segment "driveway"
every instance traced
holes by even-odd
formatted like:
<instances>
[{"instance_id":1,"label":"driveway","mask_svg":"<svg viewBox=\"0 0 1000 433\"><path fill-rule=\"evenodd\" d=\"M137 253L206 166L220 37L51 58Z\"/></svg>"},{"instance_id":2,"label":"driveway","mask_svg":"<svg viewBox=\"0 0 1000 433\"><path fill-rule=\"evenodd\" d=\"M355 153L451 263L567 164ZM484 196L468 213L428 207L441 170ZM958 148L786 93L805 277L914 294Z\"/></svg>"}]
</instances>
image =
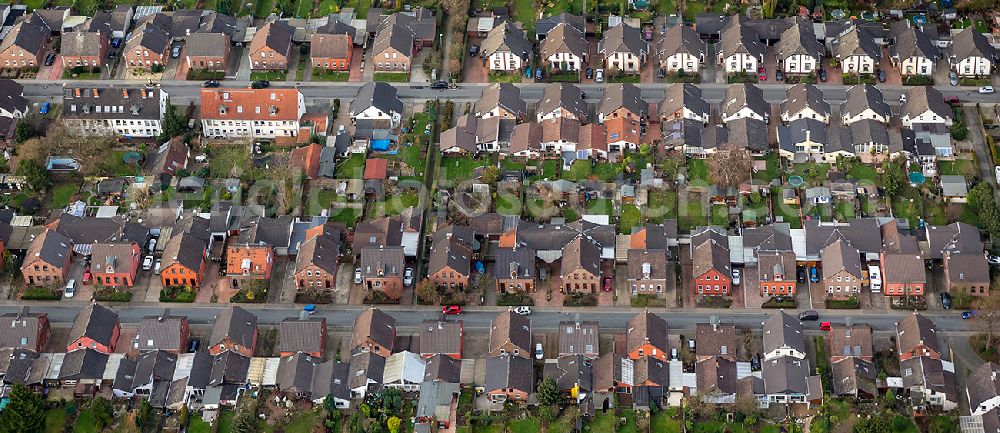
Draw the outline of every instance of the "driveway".
<instances>
[{"instance_id":1,"label":"driveway","mask_svg":"<svg viewBox=\"0 0 1000 433\"><path fill-rule=\"evenodd\" d=\"M969 131L969 140L973 143L979 167L981 178L995 185L996 183L996 178L994 174L994 168L988 150L986 149L985 138L983 134L982 122L977 109L975 106L968 105L963 107L964 119Z\"/></svg>"}]
</instances>

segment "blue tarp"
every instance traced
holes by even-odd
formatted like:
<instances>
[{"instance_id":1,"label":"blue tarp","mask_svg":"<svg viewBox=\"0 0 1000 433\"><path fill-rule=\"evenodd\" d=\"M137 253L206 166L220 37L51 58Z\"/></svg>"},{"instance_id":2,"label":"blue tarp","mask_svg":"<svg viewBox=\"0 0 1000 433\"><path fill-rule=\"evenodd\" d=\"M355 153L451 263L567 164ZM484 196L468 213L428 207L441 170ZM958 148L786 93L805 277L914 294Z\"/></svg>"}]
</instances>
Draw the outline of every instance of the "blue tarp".
<instances>
[{"instance_id":1,"label":"blue tarp","mask_svg":"<svg viewBox=\"0 0 1000 433\"><path fill-rule=\"evenodd\" d=\"M377 151L388 151L390 144L390 140L386 139L381 139L377 140L371 140L371 149Z\"/></svg>"}]
</instances>

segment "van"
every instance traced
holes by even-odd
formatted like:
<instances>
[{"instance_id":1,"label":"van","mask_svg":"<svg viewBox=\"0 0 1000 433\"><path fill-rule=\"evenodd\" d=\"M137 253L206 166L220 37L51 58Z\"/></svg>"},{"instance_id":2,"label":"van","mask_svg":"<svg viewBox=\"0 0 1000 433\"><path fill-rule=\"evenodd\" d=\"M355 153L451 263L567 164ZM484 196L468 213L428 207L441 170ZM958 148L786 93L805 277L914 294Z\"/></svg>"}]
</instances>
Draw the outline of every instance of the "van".
<instances>
[{"instance_id":1,"label":"van","mask_svg":"<svg viewBox=\"0 0 1000 433\"><path fill-rule=\"evenodd\" d=\"M876 293L881 293L881 281L880 270L878 266L874 265L868 265L869 279L869 284L871 292Z\"/></svg>"}]
</instances>

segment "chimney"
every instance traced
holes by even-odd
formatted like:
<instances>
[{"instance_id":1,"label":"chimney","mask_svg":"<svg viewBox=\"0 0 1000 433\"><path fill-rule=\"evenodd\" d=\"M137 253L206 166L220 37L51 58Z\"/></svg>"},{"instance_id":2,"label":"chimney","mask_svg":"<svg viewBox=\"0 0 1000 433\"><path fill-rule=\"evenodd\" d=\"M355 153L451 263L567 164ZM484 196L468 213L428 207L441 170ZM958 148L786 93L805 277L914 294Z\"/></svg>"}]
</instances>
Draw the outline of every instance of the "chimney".
<instances>
[{"instance_id":1,"label":"chimney","mask_svg":"<svg viewBox=\"0 0 1000 433\"><path fill-rule=\"evenodd\" d=\"M807 142L811 142L811 130L807 129L805 129L806 136L806 140Z\"/></svg>"},{"instance_id":2,"label":"chimney","mask_svg":"<svg viewBox=\"0 0 1000 433\"><path fill-rule=\"evenodd\" d=\"M170 312L169 308L164 308L161 313L157 320L162 323L167 317L169 317Z\"/></svg>"},{"instance_id":3,"label":"chimney","mask_svg":"<svg viewBox=\"0 0 1000 433\"><path fill-rule=\"evenodd\" d=\"M15 320L19 321L24 317L28 316L29 312L29 306L23 306L21 307L20 307L17 313Z\"/></svg>"}]
</instances>

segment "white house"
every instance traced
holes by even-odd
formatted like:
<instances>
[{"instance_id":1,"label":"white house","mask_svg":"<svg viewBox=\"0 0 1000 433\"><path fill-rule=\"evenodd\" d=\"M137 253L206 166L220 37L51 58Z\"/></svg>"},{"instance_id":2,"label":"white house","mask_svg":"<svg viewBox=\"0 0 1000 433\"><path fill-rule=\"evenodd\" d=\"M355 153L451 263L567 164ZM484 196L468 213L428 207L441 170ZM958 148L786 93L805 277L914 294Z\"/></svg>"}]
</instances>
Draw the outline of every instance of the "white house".
<instances>
[{"instance_id":1,"label":"white house","mask_svg":"<svg viewBox=\"0 0 1000 433\"><path fill-rule=\"evenodd\" d=\"M801 359L806 359L803 326L799 320L780 310L769 317L763 324L763 339L764 359L769 360L781 357L790 357Z\"/></svg>"},{"instance_id":2,"label":"white house","mask_svg":"<svg viewBox=\"0 0 1000 433\"><path fill-rule=\"evenodd\" d=\"M422 383L426 365L426 362L419 354L407 351L393 353L386 360L383 379L382 383L383 387L391 387L398 388L406 392L417 391Z\"/></svg>"},{"instance_id":3,"label":"white house","mask_svg":"<svg viewBox=\"0 0 1000 433\"><path fill-rule=\"evenodd\" d=\"M701 64L705 62L706 52L705 44L694 30L687 26L679 25L670 28L660 39L658 53L660 67L664 69L669 73L673 73L682 70L686 73L697 73L700 69Z\"/></svg>"},{"instance_id":4,"label":"white house","mask_svg":"<svg viewBox=\"0 0 1000 433\"><path fill-rule=\"evenodd\" d=\"M885 101L882 93L877 87L866 84L859 84L848 89L845 102L841 104L842 121L845 126L861 120L869 119L878 121L884 123L888 123L891 117L891 111L889 106Z\"/></svg>"},{"instance_id":5,"label":"white house","mask_svg":"<svg viewBox=\"0 0 1000 433\"><path fill-rule=\"evenodd\" d=\"M993 64L998 58L996 49L983 34L976 31L974 26L970 26L953 36L950 59L951 68L959 75L965 77L978 77L989 76L992 70Z\"/></svg>"},{"instance_id":6,"label":"white house","mask_svg":"<svg viewBox=\"0 0 1000 433\"><path fill-rule=\"evenodd\" d=\"M794 24L782 33L776 46L777 60L782 69L786 74L795 75L804 75L812 73L819 67L825 48L818 42L811 22L801 18L796 18Z\"/></svg>"},{"instance_id":7,"label":"white house","mask_svg":"<svg viewBox=\"0 0 1000 433\"><path fill-rule=\"evenodd\" d=\"M780 115L783 122L789 122L800 119L811 119L818 120L824 123L829 123L830 117L830 104L824 99L822 91L814 85L810 84L796 84L787 89L786 94L786 99L781 105Z\"/></svg>"},{"instance_id":8,"label":"white house","mask_svg":"<svg viewBox=\"0 0 1000 433\"><path fill-rule=\"evenodd\" d=\"M840 62L841 68L845 73L864 74L874 73L877 66L882 58L881 46L877 44L872 34L860 27L852 26L835 40L832 51L834 55Z\"/></svg>"},{"instance_id":9,"label":"white house","mask_svg":"<svg viewBox=\"0 0 1000 433\"><path fill-rule=\"evenodd\" d=\"M742 118L751 118L767 122L770 120L770 104L765 101L762 90L757 86L750 84L745 84L741 85L732 85L727 87L725 93L725 99L721 105L721 114L723 122L728 122Z\"/></svg>"},{"instance_id":10,"label":"white house","mask_svg":"<svg viewBox=\"0 0 1000 433\"><path fill-rule=\"evenodd\" d=\"M639 30L624 23L621 23L604 32L604 36L598 45L598 53L604 56L604 66L610 70L628 73L637 73L645 63L649 50L649 44L642 37Z\"/></svg>"},{"instance_id":11,"label":"white house","mask_svg":"<svg viewBox=\"0 0 1000 433\"><path fill-rule=\"evenodd\" d=\"M0 79L0 117L15 118L22 118L27 114L28 108L28 104L27 100L23 95L23 86L15 81L8 79Z\"/></svg>"},{"instance_id":12,"label":"white house","mask_svg":"<svg viewBox=\"0 0 1000 433\"><path fill-rule=\"evenodd\" d=\"M894 42L889 49L892 62L903 76L923 75L928 76L933 74L936 61L941 57L940 51L927 34L918 28L912 27L908 24L895 26Z\"/></svg>"},{"instance_id":13,"label":"white house","mask_svg":"<svg viewBox=\"0 0 1000 433\"><path fill-rule=\"evenodd\" d=\"M541 43L540 50L541 57L549 69L557 69L562 72L580 71L586 61L589 45L582 32L572 26L561 22L552 29Z\"/></svg>"},{"instance_id":14,"label":"white house","mask_svg":"<svg viewBox=\"0 0 1000 433\"><path fill-rule=\"evenodd\" d=\"M765 46L760 42L760 38L752 28L744 24L744 15L740 14L731 17L729 22L722 32L720 40L721 46L718 56L718 64L723 67L727 73L756 73L764 61Z\"/></svg>"},{"instance_id":15,"label":"white house","mask_svg":"<svg viewBox=\"0 0 1000 433\"><path fill-rule=\"evenodd\" d=\"M1000 366L994 363L988 362L980 365L972 370L969 374L967 381L967 394L970 407L971 415L976 416L982 416L991 411L1000 408Z\"/></svg>"},{"instance_id":16,"label":"white house","mask_svg":"<svg viewBox=\"0 0 1000 433\"><path fill-rule=\"evenodd\" d=\"M81 135L90 136L112 135L145 138L158 137L162 132L163 113L166 111L167 93L157 87L121 87L113 88L109 86L91 88L65 87L63 95L62 122L69 129Z\"/></svg>"},{"instance_id":17,"label":"white house","mask_svg":"<svg viewBox=\"0 0 1000 433\"><path fill-rule=\"evenodd\" d=\"M915 124L927 124L938 123L951 126L953 119L953 113L952 109L944 100L940 91L930 86L912 87L907 93L907 100L903 105L900 112L900 118L903 126L907 127L911 127Z\"/></svg>"},{"instance_id":18,"label":"white house","mask_svg":"<svg viewBox=\"0 0 1000 433\"><path fill-rule=\"evenodd\" d=\"M523 30L513 25L511 21L507 21L493 28L483 42L481 55L484 56L486 64L491 71L501 71L505 72L520 71L532 55L532 44L527 39Z\"/></svg>"},{"instance_id":19,"label":"white house","mask_svg":"<svg viewBox=\"0 0 1000 433\"><path fill-rule=\"evenodd\" d=\"M260 138L295 137L298 133L300 119L305 112L304 96L296 89L258 89L236 88L204 88L201 93L201 115L204 137L233 138L239 137Z\"/></svg>"},{"instance_id":20,"label":"white house","mask_svg":"<svg viewBox=\"0 0 1000 433\"><path fill-rule=\"evenodd\" d=\"M403 107L402 101L398 97L396 88L384 82L369 82L362 86L354 100L350 103L349 114L352 119L362 119L389 122L392 129L400 126Z\"/></svg>"}]
</instances>

